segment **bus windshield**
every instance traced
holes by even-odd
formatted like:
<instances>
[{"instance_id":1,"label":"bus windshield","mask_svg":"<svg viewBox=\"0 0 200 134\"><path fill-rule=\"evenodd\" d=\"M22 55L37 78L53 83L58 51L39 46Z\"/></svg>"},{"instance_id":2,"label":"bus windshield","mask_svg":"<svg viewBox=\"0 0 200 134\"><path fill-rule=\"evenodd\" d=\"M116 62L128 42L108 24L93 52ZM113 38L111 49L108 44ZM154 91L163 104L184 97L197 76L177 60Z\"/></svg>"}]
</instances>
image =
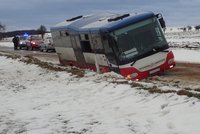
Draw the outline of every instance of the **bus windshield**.
<instances>
[{"instance_id":1,"label":"bus windshield","mask_svg":"<svg viewBox=\"0 0 200 134\"><path fill-rule=\"evenodd\" d=\"M165 49L169 47L166 40L156 18L151 18L146 20L117 30L110 33L110 34L114 41L114 46L116 47L115 52L118 58L120 64L126 64L138 59L142 57L144 57Z\"/></svg>"}]
</instances>

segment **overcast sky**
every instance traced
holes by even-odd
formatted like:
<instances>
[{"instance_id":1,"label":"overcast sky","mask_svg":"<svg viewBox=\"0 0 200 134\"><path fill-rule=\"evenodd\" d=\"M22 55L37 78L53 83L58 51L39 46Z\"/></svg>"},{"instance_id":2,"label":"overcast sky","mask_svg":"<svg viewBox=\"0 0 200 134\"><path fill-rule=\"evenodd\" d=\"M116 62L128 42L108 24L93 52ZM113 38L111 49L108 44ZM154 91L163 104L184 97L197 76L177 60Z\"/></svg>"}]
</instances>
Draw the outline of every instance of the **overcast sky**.
<instances>
[{"instance_id":1,"label":"overcast sky","mask_svg":"<svg viewBox=\"0 0 200 134\"><path fill-rule=\"evenodd\" d=\"M0 0L0 22L6 25L7 31L15 30L28 29L37 29L41 25L45 25L48 29L55 24L74 16L102 12L137 12L152 11L155 13L162 13L166 21L167 26L178 26L195 25L200 24L200 0Z\"/></svg>"}]
</instances>

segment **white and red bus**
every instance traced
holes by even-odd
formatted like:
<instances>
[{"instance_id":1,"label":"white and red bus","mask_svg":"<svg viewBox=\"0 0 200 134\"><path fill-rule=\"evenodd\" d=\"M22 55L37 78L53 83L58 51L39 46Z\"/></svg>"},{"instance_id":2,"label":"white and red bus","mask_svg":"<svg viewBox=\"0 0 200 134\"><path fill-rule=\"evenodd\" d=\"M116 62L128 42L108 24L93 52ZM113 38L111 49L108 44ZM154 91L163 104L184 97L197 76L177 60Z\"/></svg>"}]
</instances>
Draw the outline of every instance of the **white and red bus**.
<instances>
[{"instance_id":1,"label":"white and red bus","mask_svg":"<svg viewBox=\"0 0 200 134\"><path fill-rule=\"evenodd\" d=\"M88 68L96 71L105 72L114 71L129 79L136 80L140 80L152 75L158 74L162 72L175 66L174 56L172 52L169 48L168 44L164 36L162 29L165 25L162 16L159 14L155 15L155 14L151 12L145 13L119 14L106 13L104 14L99 14L83 16L78 16L64 21L58 24L51 28L51 31L56 51L58 55L61 65L67 65L76 66L82 68Z\"/></svg>"}]
</instances>

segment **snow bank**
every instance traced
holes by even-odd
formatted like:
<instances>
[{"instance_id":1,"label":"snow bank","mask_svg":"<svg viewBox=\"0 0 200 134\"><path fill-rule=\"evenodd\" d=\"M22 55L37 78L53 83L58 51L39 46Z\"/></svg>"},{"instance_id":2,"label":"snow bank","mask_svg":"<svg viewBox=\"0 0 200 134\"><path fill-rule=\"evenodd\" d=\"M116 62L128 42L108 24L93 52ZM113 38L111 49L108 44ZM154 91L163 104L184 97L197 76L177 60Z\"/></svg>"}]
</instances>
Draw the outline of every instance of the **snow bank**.
<instances>
[{"instance_id":1,"label":"snow bank","mask_svg":"<svg viewBox=\"0 0 200 134\"><path fill-rule=\"evenodd\" d=\"M171 50L173 51L175 57L175 61L187 63L196 63L200 64L200 50L193 50L179 49L175 49Z\"/></svg>"},{"instance_id":2,"label":"snow bank","mask_svg":"<svg viewBox=\"0 0 200 134\"><path fill-rule=\"evenodd\" d=\"M13 43L8 41L9 42L5 41L0 41L0 46L7 47L14 47Z\"/></svg>"},{"instance_id":3,"label":"snow bank","mask_svg":"<svg viewBox=\"0 0 200 134\"><path fill-rule=\"evenodd\" d=\"M195 30L183 32L184 31L178 31L177 32L177 28L173 28L172 29L170 33L169 30L166 34L166 38L169 43L170 47L171 47L173 52L175 56L175 60L178 62L195 63L200 63L200 32L198 31L193 31Z\"/></svg>"},{"instance_id":4,"label":"snow bank","mask_svg":"<svg viewBox=\"0 0 200 134\"><path fill-rule=\"evenodd\" d=\"M199 113L200 109L200 101L194 98L182 97L172 93L170 94L150 94L146 91L130 87L130 85L115 84L107 81L109 76L116 75L111 73L103 74L98 75L92 72L88 72L84 78L77 78L77 77L65 72L54 72L39 68L35 65L28 65L19 61L0 57L0 109L0 133L44 134L55 133L61 133L112 134L142 134L146 133L151 134L172 134L176 133L187 134L198 134L200 131L199 123L200 119ZM118 74L112 78L119 77Z\"/></svg>"}]
</instances>

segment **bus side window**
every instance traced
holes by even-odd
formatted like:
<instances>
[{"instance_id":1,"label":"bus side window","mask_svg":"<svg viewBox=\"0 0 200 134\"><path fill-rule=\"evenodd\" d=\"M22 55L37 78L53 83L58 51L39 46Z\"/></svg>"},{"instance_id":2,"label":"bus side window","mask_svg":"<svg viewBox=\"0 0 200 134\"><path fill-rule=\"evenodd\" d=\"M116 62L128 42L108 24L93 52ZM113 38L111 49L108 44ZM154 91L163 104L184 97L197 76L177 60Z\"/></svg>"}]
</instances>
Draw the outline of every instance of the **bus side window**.
<instances>
[{"instance_id":1,"label":"bus side window","mask_svg":"<svg viewBox=\"0 0 200 134\"><path fill-rule=\"evenodd\" d=\"M80 45L83 52L86 52L91 53L92 51L90 42L88 34L81 34L79 35L80 41Z\"/></svg>"},{"instance_id":2,"label":"bus side window","mask_svg":"<svg viewBox=\"0 0 200 134\"><path fill-rule=\"evenodd\" d=\"M92 50L96 53L103 54L104 52L103 46L101 38L102 37L98 34L92 34L91 37L91 46Z\"/></svg>"},{"instance_id":3,"label":"bus side window","mask_svg":"<svg viewBox=\"0 0 200 134\"><path fill-rule=\"evenodd\" d=\"M91 54L92 50L90 44L90 42L88 41L80 41L81 48L83 52L90 52Z\"/></svg>"},{"instance_id":4,"label":"bus side window","mask_svg":"<svg viewBox=\"0 0 200 134\"><path fill-rule=\"evenodd\" d=\"M65 37L66 35L65 31L59 31L60 37Z\"/></svg>"},{"instance_id":5,"label":"bus side window","mask_svg":"<svg viewBox=\"0 0 200 134\"><path fill-rule=\"evenodd\" d=\"M69 36L69 33L67 31L65 32L66 36Z\"/></svg>"}]
</instances>

